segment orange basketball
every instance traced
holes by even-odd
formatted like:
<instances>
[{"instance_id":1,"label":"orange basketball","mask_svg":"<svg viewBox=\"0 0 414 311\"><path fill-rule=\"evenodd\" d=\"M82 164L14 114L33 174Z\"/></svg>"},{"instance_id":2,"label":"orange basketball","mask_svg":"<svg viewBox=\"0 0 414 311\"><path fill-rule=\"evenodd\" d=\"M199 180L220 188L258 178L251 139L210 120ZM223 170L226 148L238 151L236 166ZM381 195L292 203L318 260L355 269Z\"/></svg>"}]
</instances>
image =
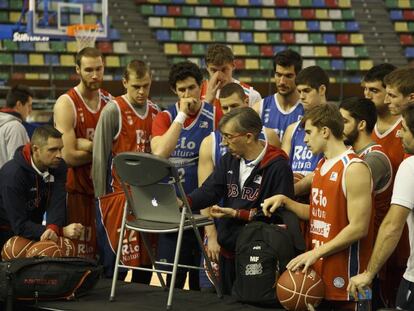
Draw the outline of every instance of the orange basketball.
<instances>
[{"instance_id":1,"label":"orange basketball","mask_svg":"<svg viewBox=\"0 0 414 311\"><path fill-rule=\"evenodd\" d=\"M302 175L304 174L297 173L293 173L294 180L294 184L295 184L306 176Z\"/></svg>"},{"instance_id":2,"label":"orange basketball","mask_svg":"<svg viewBox=\"0 0 414 311\"><path fill-rule=\"evenodd\" d=\"M277 284L277 297L284 308L288 310L301 311L307 310L307 305L310 304L316 307L320 303L324 296L325 291L325 287L323 282L319 275L313 269L308 269L306 274L299 271L291 272L293 271L286 270L280 277Z\"/></svg>"},{"instance_id":3,"label":"orange basketball","mask_svg":"<svg viewBox=\"0 0 414 311\"><path fill-rule=\"evenodd\" d=\"M1 252L1 256L3 260L9 260L24 257L26 257L26 254L29 247L35 242L19 236L15 236L11 238L5 243Z\"/></svg>"},{"instance_id":4,"label":"orange basketball","mask_svg":"<svg viewBox=\"0 0 414 311\"><path fill-rule=\"evenodd\" d=\"M65 237L59 237L57 243L62 253L62 257L72 257L76 256L76 252L75 245L72 240L69 239Z\"/></svg>"},{"instance_id":5,"label":"orange basketball","mask_svg":"<svg viewBox=\"0 0 414 311\"><path fill-rule=\"evenodd\" d=\"M50 240L45 240L47 241L40 241L33 244L27 251L26 257L42 256L53 257L61 257L62 253L58 245L54 242Z\"/></svg>"}]
</instances>

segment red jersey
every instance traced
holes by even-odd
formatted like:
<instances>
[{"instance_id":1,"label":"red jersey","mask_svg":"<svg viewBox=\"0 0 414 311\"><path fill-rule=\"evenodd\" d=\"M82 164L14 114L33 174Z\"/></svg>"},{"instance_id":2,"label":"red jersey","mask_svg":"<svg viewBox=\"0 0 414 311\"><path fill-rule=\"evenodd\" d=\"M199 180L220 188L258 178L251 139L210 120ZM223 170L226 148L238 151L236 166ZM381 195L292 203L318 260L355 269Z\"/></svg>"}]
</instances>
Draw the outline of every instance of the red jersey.
<instances>
[{"instance_id":1,"label":"red jersey","mask_svg":"<svg viewBox=\"0 0 414 311\"><path fill-rule=\"evenodd\" d=\"M112 157L122 152L133 151L150 153L151 149L150 145L152 126L153 120L160 110L157 105L148 100L145 115L141 116L135 110L124 95L115 98L120 117L119 130L114 139L112 147ZM112 166L112 175L113 179L111 184L114 192L118 191L122 191L119 180Z\"/></svg>"},{"instance_id":2,"label":"red jersey","mask_svg":"<svg viewBox=\"0 0 414 311\"><path fill-rule=\"evenodd\" d=\"M69 90L66 94L72 103L74 112L74 122L73 126L75 131L76 138L85 138L91 140L93 140L95 129L101 112L104 107L112 98L112 97L107 91L100 89L99 94L100 99L97 109L93 110L87 106L76 87ZM66 188L68 192L75 192L93 195L94 193L93 185L91 177L91 163L89 163L78 167L68 168Z\"/></svg>"},{"instance_id":3,"label":"red jersey","mask_svg":"<svg viewBox=\"0 0 414 311\"><path fill-rule=\"evenodd\" d=\"M321 159L315 171L312 183L310 209L310 228L309 241L312 243L311 248L315 248L328 242L334 238L349 224L347 212L347 204L345 180L345 173L348 166L354 162L361 161L356 154L348 150L334 163L332 163L330 167L326 167L327 163L325 158ZM347 289L349 278L364 271L366 267L372 251L372 227L369 235L354 243L345 249L317 261L313 266L322 278L325 284L325 298L328 300L337 300L344 301L349 300Z\"/></svg>"},{"instance_id":4,"label":"red jersey","mask_svg":"<svg viewBox=\"0 0 414 311\"><path fill-rule=\"evenodd\" d=\"M375 125L374 129L371 135L372 139L383 147L385 153L390 160L393 168L393 173L394 177L397 171L400 164L404 158L404 151L401 139L399 135L402 125L402 118L400 118L394 125L385 132L381 134L378 132L377 125Z\"/></svg>"}]
</instances>

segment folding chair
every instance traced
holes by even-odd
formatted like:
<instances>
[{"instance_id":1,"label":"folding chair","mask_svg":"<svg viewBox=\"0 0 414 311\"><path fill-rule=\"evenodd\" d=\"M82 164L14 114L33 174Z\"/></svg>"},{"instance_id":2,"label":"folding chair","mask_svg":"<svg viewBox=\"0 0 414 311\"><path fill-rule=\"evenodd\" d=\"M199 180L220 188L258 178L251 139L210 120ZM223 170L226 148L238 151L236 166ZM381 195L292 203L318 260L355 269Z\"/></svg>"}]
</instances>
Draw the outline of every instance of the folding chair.
<instances>
[{"instance_id":1,"label":"folding chair","mask_svg":"<svg viewBox=\"0 0 414 311\"><path fill-rule=\"evenodd\" d=\"M184 230L193 229L204 258L206 262L206 268L213 281L218 297L222 297L221 289L212 268L211 262L206 253L198 228L212 224L213 221L201 215L196 215L192 213L180 180L178 172L172 163L165 159L146 153L127 152L117 155L114 159L115 168L120 179L127 201L123 214L121 229L118 244L110 297L110 301L115 300L115 290L119 267L155 272L163 288L167 287L160 273L172 274L167 303L167 310L171 310L174 288L178 267L201 270L205 268L178 264L183 234ZM124 265L120 260L124 233L126 229L140 232L140 236L152 262L153 268L133 267ZM170 233L178 232L177 244L173 263L155 261L155 256L152 252L146 236L147 233ZM173 266L172 271L156 268L161 265ZM180 209L177 199L176 188L183 203ZM128 213L132 213L135 219L131 221L127 220Z\"/></svg>"}]
</instances>

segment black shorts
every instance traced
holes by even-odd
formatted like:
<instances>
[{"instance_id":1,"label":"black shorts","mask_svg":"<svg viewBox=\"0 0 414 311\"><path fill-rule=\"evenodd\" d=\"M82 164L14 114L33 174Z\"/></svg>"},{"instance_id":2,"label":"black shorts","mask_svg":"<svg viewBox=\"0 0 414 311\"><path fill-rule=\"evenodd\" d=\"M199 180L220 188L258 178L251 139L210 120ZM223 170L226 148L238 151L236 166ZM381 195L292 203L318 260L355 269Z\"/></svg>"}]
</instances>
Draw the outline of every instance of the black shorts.
<instances>
[{"instance_id":1,"label":"black shorts","mask_svg":"<svg viewBox=\"0 0 414 311\"><path fill-rule=\"evenodd\" d=\"M414 283L410 282L403 278L401 281L398 291L396 301L396 306L398 310L414 310Z\"/></svg>"}]
</instances>

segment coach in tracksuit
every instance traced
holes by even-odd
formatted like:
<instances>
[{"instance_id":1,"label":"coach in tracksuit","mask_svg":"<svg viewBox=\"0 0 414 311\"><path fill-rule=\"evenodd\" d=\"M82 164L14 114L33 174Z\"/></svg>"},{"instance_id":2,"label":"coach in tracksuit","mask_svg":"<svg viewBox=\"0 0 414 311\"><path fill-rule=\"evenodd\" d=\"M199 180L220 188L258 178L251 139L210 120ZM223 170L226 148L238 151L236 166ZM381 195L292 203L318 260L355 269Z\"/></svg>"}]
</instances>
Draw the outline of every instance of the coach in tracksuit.
<instances>
[{"instance_id":1,"label":"coach in tracksuit","mask_svg":"<svg viewBox=\"0 0 414 311\"><path fill-rule=\"evenodd\" d=\"M193 191L188 197L192 210L199 210L216 204L223 198L223 207L213 207L209 210L212 217L223 218L218 227L218 242L221 248L220 255L220 267L222 287L225 294L230 294L235 275L234 254L237 237L244 225L254 216L264 199L275 194L283 194L293 197L293 174L288 162L288 157L282 150L259 140L259 135L262 129L262 124L259 116L253 109L246 107L240 107L232 110L221 118L219 126L222 136L222 144L228 148L229 152L222 157L220 164L214 170L201 187Z\"/></svg>"}]
</instances>

